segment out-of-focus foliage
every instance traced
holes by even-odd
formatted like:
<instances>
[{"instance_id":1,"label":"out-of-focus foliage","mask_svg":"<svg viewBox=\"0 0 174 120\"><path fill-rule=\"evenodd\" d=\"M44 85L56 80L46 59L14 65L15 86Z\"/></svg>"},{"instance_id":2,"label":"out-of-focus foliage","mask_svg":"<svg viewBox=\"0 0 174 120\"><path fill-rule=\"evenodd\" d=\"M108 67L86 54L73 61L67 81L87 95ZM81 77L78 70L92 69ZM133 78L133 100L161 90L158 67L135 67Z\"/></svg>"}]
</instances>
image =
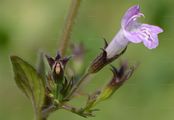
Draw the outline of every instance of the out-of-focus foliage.
<instances>
[{"instance_id":1,"label":"out-of-focus foliage","mask_svg":"<svg viewBox=\"0 0 174 120\"><path fill-rule=\"evenodd\" d=\"M85 65L88 65L95 55L100 52L99 48L103 47L103 37L110 41L120 27L120 20L125 11L132 5L139 4L146 17L141 20L146 21L150 24L158 25L164 29L164 33L159 36L160 44L157 49L150 51L146 49L143 45L130 45L121 59L126 59L133 63L136 61L141 63L130 80L122 87L118 91L110 100L99 106L101 110L97 113L97 117L89 118L92 120L103 120L108 119L113 120L117 119L122 120L174 120L174 77L173 73L174 69L174 57L173 53L174 35L174 25L173 21L174 17L174 0L92 0L83 0L72 34L71 41L78 42L83 41L87 48L87 51ZM0 119L7 120L31 120L33 115L30 103L26 98L22 96L13 79L13 75L11 65L9 60L9 56L14 54L22 57L27 61L34 64L36 59L38 50L41 49L54 55L54 54L58 47L58 41L60 37L66 15L68 10L69 4L71 0L34 1L24 0L1 0L0 3L0 81ZM92 92L97 87L104 84L109 77L112 78L112 75L109 70L105 69L93 76L92 80L86 89ZM71 113L63 111L57 111L48 119L53 120L58 118L63 119L79 120L84 119ZM78 105L82 102L79 99L79 102L73 103Z\"/></svg>"}]
</instances>

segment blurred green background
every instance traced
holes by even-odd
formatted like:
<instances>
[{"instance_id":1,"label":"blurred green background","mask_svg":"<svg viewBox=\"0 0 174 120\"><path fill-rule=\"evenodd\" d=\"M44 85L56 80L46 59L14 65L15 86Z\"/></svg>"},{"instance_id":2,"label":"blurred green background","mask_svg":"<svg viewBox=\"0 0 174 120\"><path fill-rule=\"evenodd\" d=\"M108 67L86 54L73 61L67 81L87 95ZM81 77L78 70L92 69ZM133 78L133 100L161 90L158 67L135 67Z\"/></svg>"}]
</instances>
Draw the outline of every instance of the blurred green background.
<instances>
[{"instance_id":1,"label":"blurred green background","mask_svg":"<svg viewBox=\"0 0 174 120\"><path fill-rule=\"evenodd\" d=\"M131 78L126 84L117 91L111 99L102 103L97 106L102 111L97 112L95 117L88 119L91 120L160 120L174 120L174 42L173 37L174 39L174 1L172 0L83 0L78 17L77 18L72 33L71 41L78 42L83 41L88 52L86 53L85 65L88 65L93 58L100 52L99 48L103 47L103 37L110 41L115 34L119 30L120 24L120 20L125 11L132 5L139 4L146 17L142 21L151 24L158 25L164 29L164 33L159 35L160 43L159 48L150 51L141 44L130 44L127 51L121 58L123 60L127 60L132 64L140 61L140 65ZM36 58L38 50L41 49L52 55L55 54L59 45L59 40L71 0L0 0L0 120L33 120L33 113L31 104L16 86L13 77L12 67L9 58L10 55L18 55L33 65L35 65ZM93 79L86 88L91 91L106 83L106 82L112 75L107 66L107 67L99 73L93 76ZM59 110L50 116L49 120L60 120L64 119L71 120L86 120L74 114L61 110ZM116 60L113 64L117 64Z\"/></svg>"}]
</instances>

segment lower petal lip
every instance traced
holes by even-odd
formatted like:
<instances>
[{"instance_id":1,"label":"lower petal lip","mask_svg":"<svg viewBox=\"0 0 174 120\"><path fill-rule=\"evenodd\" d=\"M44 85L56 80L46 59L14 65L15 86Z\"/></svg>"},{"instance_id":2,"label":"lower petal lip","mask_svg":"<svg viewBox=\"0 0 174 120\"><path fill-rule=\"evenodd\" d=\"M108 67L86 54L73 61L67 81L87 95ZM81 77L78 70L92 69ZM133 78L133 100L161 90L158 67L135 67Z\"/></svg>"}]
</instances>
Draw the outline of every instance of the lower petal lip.
<instances>
[{"instance_id":1,"label":"lower petal lip","mask_svg":"<svg viewBox=\"0 0 174 120\"><path fill-rule=\"evenodd\" d=\"M143 41L143 43L145 46L146 47L149 49L155 49L158 45L158 43L159 45L158 40L154 40L156 41L149 41L151 42L147 41Z\"/></svg>"}]
</instances>

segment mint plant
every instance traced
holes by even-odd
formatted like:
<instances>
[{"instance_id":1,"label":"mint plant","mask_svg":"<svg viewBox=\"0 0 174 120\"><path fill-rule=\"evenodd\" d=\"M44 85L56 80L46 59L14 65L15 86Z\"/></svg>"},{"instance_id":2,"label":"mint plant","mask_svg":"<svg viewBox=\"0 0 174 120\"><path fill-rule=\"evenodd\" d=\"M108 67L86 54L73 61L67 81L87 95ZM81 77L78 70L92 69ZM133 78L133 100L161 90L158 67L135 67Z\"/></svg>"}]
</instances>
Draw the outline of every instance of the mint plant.
<instances>
[{"instance_id":1,"label":"mint plant","mask_svg":"<svg viewBox=\"0 0 174 120\"><path fill-rule=\"evenodd\" d=\"M85 80L90 76L98 72L106 66L111 63L125 53L129 44L132 43L143 43L147 48L152 49L158 47L158 34L164 31L160 27L152 25L139 23L137 20L139 17L144 16L140 11L140 6L136 5L128 9L123 17L121 21L121 27L119 31L115 36L112 41L108 44L105 39L105 45L100 54L96 56L89 66L84 70L80 69L83 62L84 58L84 48L82 44L76 47L72 47L73 55L67 56L65 57L67 49L69 45L69 40L74 21L77 15L81 1L82 0L72 0L72 4L68 15L66 24L63 33L61 41L61 46L59 51L54 58L44 53L40 54L38 63L37 68L35 68L21 58L17 56L10 56L13 67L14 74L16 83L18 87L27 97L32 103L35 114L35 120L47 120L48 116L52 113L58 110L63 109L86 118L94 116L94 112L99 110L95 108L96 104L108 99L130 78L134 71L136 67L135 65L130 65L126 62L121 62L119 67L111 66L111 70L113 74L108 83L101 88L97 88L93 93L89 93L85 105L79 108L68 103L75 97L77 96L79 89ZM50 68L48 73L46 74L45 59ZM70 60L75 62L77 66L72 66L69 64L67 64ZM73 72L70 74L68 73L67 68L71 69ZM80 70L80 74L76 73Z\"/></svg>"}]
</instances>

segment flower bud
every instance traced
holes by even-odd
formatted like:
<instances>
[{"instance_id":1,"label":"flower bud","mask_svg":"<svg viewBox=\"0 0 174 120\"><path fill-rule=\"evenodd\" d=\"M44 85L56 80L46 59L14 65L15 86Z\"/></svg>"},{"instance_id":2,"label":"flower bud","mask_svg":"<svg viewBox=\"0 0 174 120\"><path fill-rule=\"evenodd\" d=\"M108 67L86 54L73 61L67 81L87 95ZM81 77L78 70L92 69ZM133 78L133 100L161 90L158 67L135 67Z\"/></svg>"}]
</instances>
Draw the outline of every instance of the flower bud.
<instances>
[{"instance_id":1,"label":"flower bud","mask_svg":"<svg viewBox=\"0 0 174 120\"><path fill-rule=\"evenodd\" d=\"M133 73L135 69L135 67L133 66L129 67L127 63L123 63L121 64L119 69L116 69L113 65L111 70L113 74L113 77L112 78L103 90L103 93L105 93L105 99L110 97L116 90L122 86L124 82L130 78Z\"/></svg>"},{"instance_id":2,"label":"flower bud","mask_svg":"<svg viewBox=\"0 0 174 120\"><path fill-rule=\"evenodd\" d=\"M55 58L49 57L51 56L46 55L46 57L50 66L51 70L47 77L47 81L45 82L47 82L46 87L47 87L48 95L53 95L54 100L59 101L57 102L61 101L64 101L64 99L67 95L71 89L73 84L73 80L68 81L65 76L64 74L65 68L66 65L70 58L71 57L66 57L62 58L60 54L58 53L56 57ZM51 97L50 99L52 99Z\"/></svg>"},{"instance_id":3,"label":"flower bud","mask_svg":"<svg viewBox=\"0 0 174 120\"><path fill-rule=\"evenodd\" d=\"M51 56L46 55L46 57L51 69L51 73L54 81L57 83L62 83L64 76L64 70L67 62L69 61L70 57L68 57L62 58L60 54L58 53L56 57L55 58L49 57Z\"/></svg>"},{"instance_id":4,"label":"flower bud","mask_svg":"<svg viewBox=\"0 0 174 120\"><path fill-rule=\"evenodd\" d=\"M109 98L110 97L111 97L116 90L123 85L124 82L130 78L135 68L136 67L129 67L127 63L122 63L119 69L116 69L113 65L111 70L113 74L113 77L112 78L104 88L97 91L92 94L88 97L88 100L85 108L86 110L90 110L92 108L98 103Z\"/></svg>"},{"instance_id":5,"label":"flower bud","mask_svg":"<svg viewBox=\"0 0 174 120\"><path fill-rule=\"evenodd\" d=\"M83 43L77 44L75 44L75 43L71 45L71 48L73 56L72 67L71 67L73 74L73 76L78 77L84 72L84 57L86 50Z\"/></svg>"}]
</instances>

